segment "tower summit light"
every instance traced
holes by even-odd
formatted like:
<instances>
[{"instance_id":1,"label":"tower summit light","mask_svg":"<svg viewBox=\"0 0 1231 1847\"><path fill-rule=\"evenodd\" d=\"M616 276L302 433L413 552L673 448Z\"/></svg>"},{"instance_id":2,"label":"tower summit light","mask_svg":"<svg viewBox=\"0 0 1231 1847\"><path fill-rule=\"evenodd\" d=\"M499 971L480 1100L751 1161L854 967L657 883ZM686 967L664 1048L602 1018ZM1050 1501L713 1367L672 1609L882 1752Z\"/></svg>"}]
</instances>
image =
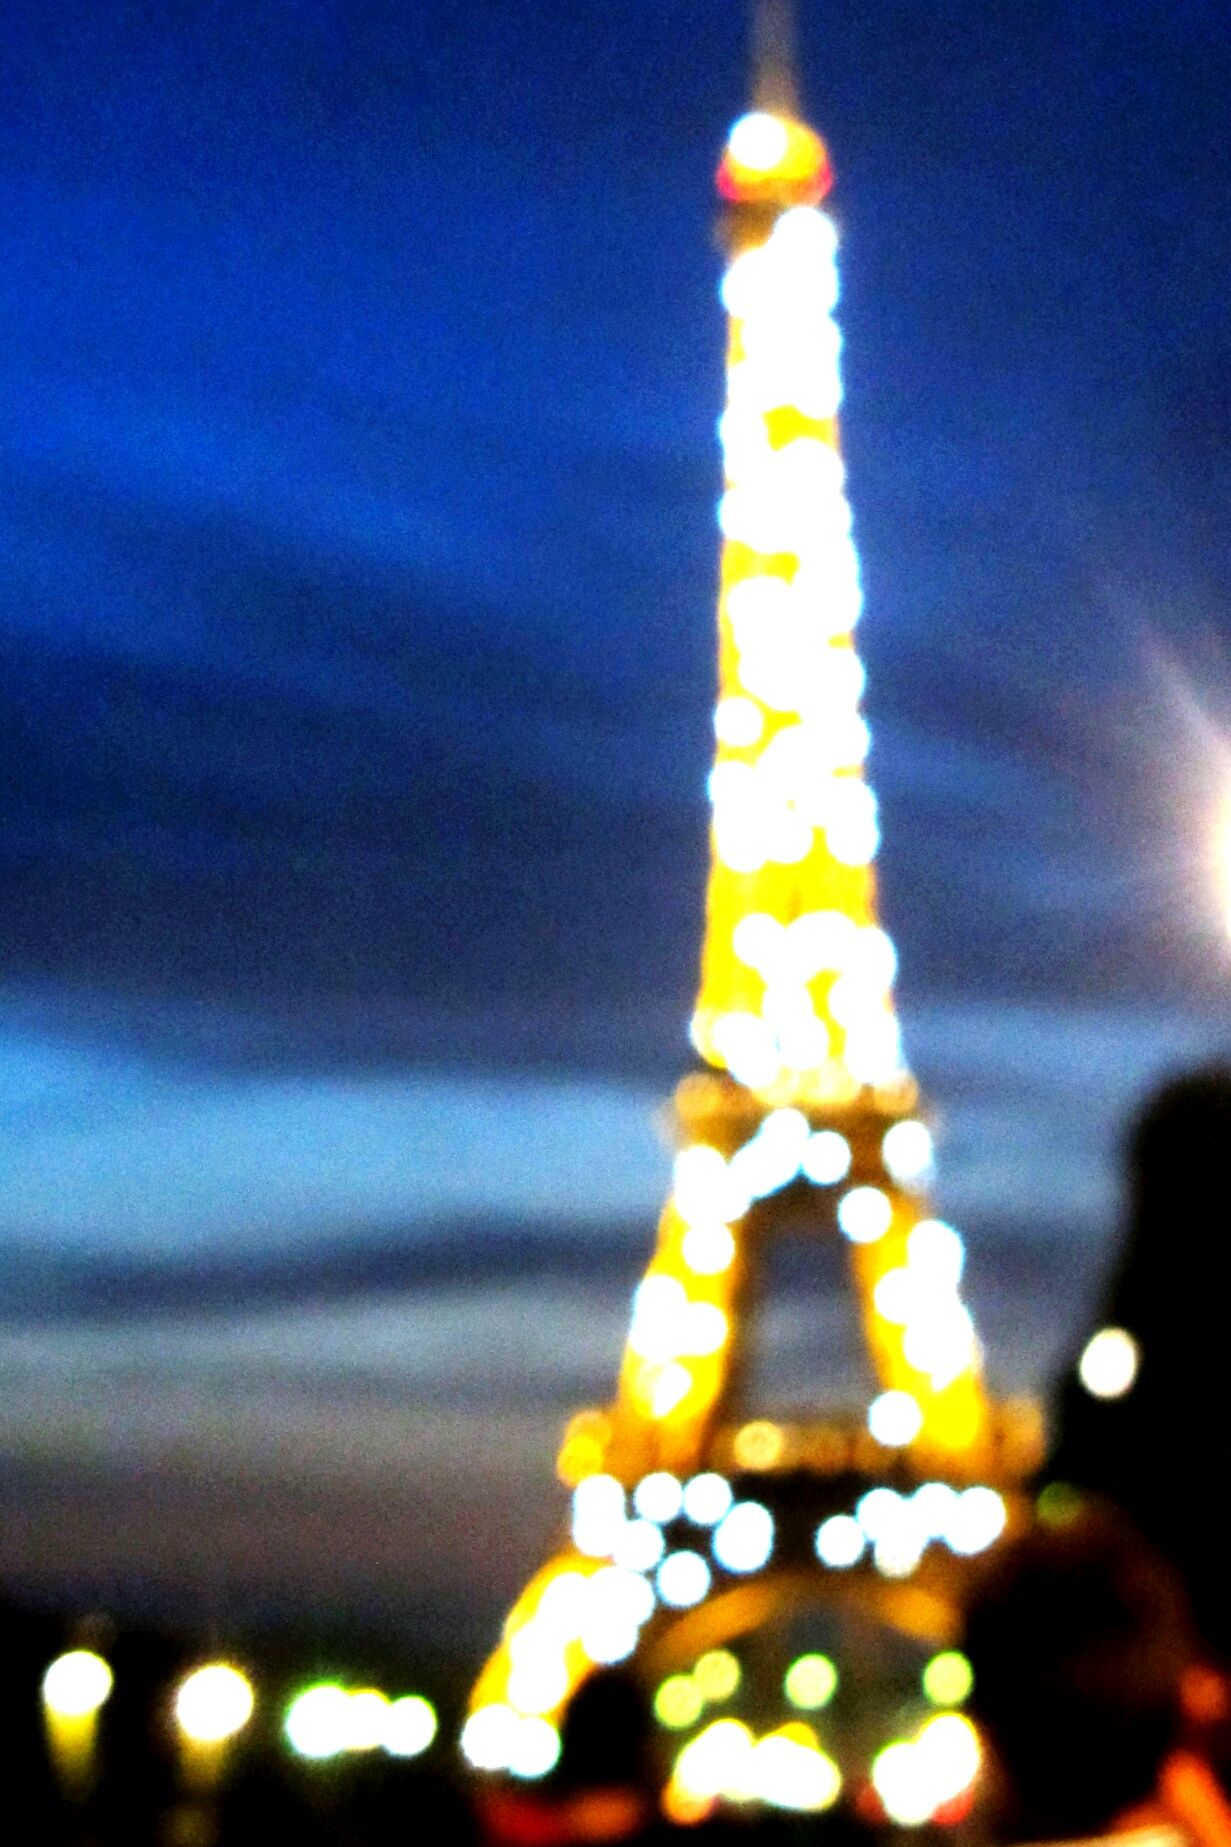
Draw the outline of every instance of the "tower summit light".
<instances>
[{"instance_id":1,"label":"tower summit light","mask_svg":"<svg viewBox=\"0 0 1231 1847\"><path fill-rule=\"evenodd\" d=\"M877 804L864 772L871 736L861 709L865 675L853 639L863 600L836 418L842 397L837 228L824 205L833 180L824 141L800 118L787 7L768 0L757 11L754 106L731 127L717 173L726 261L719 292L728 320L718 621L718 674L707 900L699 993L690 1031L699 1064L675 1092L678 1156L654 1254L636 1294L615 1403L572 1419L557 1466L574 1493L571 1538L527 1586L476 1686L462 1745L474 1766L518 1774L525 1728L557 1723L572 1691L595 1666L627 1661L651 1691L686 1663L686 1637L735 1645L734 1588L757 1581L769 1623L805 1593L838 1596L858 1581L865 1602L900 1600L902 1580L930 1572L931 1609L951 1608L961 1560L996 1542L1007 1513L998 1489L1037 1460L1037 1422L987 1402L973 1323L961 1297L963 1241L926 1206L932 1145L903 1056L892 994L897 957L876 910ZM854 1416L782 1424L745 1402L744 1341L760 1302L766 1249L786 1232L845 1241L876 1385ZM816 1505L806 1532L799 1519L801 1485Z\"/></svg>"}]
</instances>

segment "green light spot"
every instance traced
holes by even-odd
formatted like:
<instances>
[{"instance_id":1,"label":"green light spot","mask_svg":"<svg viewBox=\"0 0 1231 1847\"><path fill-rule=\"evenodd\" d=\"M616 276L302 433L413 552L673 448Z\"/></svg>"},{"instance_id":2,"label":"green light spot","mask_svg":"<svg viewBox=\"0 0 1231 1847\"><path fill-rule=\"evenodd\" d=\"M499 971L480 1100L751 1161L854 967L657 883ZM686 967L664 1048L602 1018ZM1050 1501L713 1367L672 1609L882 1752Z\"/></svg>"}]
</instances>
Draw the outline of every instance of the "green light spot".
<instances>
[{"instance_id":1,"label":"green light spot","mask_svg":"<svg viewBox=\"0 0 1231 1847\"><path fill-rule=\"evenodd\" d=\"M807 1654L796 1659L788 1669L784 1678L784 1691L789 1702L798 1709L811 1711L822 1708L832 1699L838 1684L838 1674L833 1662L823 1654Z\"/></svg>"},{"instance_id":2,"label":"green light spot","mask_svg":"<svg viewBox=\"0 0 1231 1847\"><path fill-rule=\"evenodd\" d=\"M1036 1501L1036 1511L1040 1522L1047 1526L1062 1527L1070 1524L1082 1516L1087 1499L1079 1490L1070 1484L1060 1481L1054 1481L1045 1485L1038 1495Z\"/></svg>"},{"instance_id":3,"label":"green light spot","mask_svg":"<svg viewBox=\"0 0 1231 1847\"><path fill-rule=\"evenodd\" d=\"M721 1702L731 1697L738 1688L741 1678L741 1669L737 1658L729 1650L720 1649L709 1652L699 1658L693 1670L693 1680L706 1702Z\"/></svg>"},{"instance_id":4,"label":"green light spot","mask_svg":"<svg viewBox=\"0 0 1231 1847\"><path fill-rule=\"evenodd\" d=\"M349 1697L343 1688L332 1683L323 1683L308 1688L293 1699L285 1715L284 1734L293 1751L301 1757L322 1760L338 1755L348 1746Z\"/></svg>"},{"instance_id":5,"label":"green light spot","mask_svg":"<svg viewBox=\"0 0 1231 1847\"><path fill-rule=\"evenodd\" d=\"M935 1706L950 1707L962 1704L972 1691L974 1675L968 1659L959 1651L947 1651L930 1658L923 1671L922 1686L926 1697Z\"/></svg>"},{"instance_id":6,"label":"green light spot","mask_svg":"<svg viewBox=\"0 0 1231 1847\"><path fill-rule=\"evenodd\" d=\"M703 1694L691 1676L682 1674L669 1677L659 1686L653 1701L655 1715L661 1724L672 1729L687 1729L700 1715L704 1702Z\"/></svg>"}]
</instances>

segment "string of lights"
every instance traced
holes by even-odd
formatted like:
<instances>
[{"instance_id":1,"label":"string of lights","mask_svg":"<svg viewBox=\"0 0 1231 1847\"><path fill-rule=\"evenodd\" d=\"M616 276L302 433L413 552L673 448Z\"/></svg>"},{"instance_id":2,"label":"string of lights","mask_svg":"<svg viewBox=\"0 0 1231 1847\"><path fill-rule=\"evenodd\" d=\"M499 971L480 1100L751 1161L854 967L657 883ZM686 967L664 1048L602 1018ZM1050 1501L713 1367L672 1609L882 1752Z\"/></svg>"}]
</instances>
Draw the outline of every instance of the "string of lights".
<instances>
[{"instance_id":1,"label":"string of lights","mask_svg":"<svg viewBox=\"0 0 1231 1847\"><path fill-rule=\"evenodd\" d=\"M372 1686L350 1688L330 1681L313 1685L295 1694L286 1705L281 1728L286 1745L298 1758L323 1760L355 1752L380 1751L394 1758L415 1758L430 1748L438 1732L438 1717L433 1703L419 1693L392 1697ZM52 1755L62 1773L70 1780L86 1775L96 1743L98 1719L114 1691L115 1677L109 1661L92 1649L72 1649L49 1663L41 1683L41 1702ZM192 1668L169 1692L169 1707L180 1742L190 1751L212 1751L243 1733L257 1710L257 1693L249 1676L232 1662L214 1661Z\"/></svg>"}]
</instances>

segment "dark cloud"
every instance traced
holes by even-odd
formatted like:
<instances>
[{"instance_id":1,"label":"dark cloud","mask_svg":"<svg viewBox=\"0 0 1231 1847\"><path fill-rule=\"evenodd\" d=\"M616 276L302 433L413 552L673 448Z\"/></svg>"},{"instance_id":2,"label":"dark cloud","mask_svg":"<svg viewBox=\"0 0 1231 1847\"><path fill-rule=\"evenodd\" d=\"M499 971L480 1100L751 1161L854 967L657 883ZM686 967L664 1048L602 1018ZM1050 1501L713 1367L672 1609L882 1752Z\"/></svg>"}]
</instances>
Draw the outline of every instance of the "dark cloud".
<instances>
[{"instance_id":1,"label":"dark cloud","mask_svg":"<svg viewBox=\"0 0 1231 1847\"><path fill-rule=\"evenodd\" d=\"M0 1295L0 1319L23 1325L151 1323L156 1318L253 1316L291 1306L334 1305L461 1289L482 1291L515 1281L529 1289L565 1282L625 1303L646 1259L646 1226L639 1222L614 1227L500 1223L494 1226L437 1221L405 1227L352 1226L332 1237L323 1231L307 1251L240 1253L230 1250L159 1259L19 1252L8 1255Z\"/></svg>"}]
</instances>

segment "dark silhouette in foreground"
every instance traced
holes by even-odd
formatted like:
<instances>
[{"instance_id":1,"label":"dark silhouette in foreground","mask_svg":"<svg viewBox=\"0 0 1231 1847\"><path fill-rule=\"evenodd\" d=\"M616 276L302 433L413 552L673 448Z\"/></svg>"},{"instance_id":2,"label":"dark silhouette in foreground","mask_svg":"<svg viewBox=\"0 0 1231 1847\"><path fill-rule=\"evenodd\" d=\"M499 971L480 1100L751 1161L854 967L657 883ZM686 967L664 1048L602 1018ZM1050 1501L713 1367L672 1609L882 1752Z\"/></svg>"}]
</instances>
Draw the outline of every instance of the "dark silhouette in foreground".
<instances>
[{"instance_id":1,"label":"dark silhouette in foreground","mask_svg":"<svg viewBox=\"0 0 1231 1847\"><path fill-rule=\"evenodd\" d=\"M1116 1510L1089 1502L1056 1526L1043 1525L1003 1548L987 1571L968 1613L966 1648L974 1670L974 1711L994 1749L993 1800L1006 1836L1021 1840L1043 1840L1115 1833L1133 1811L1148 1805L1151 1819L1171 1820L1162 1786L1164 1770L1186 1740L1183 1684L1197 1647L1183 1591L1174 1571Z\"/></svg>"},{"instance_id":2,"label":"dark silhouette in foreground","mask_svg":"<svg viewBox=\"0 0 1231 1847\"><path fill-rule=\"evenodd\" d=\"M1231 1066L1202 1069L1168 1083L1150 1100L1130 1131L1127 1148L1128 1222L1124 1246L1059 1394L1056 1440L1046 1477L1101 1494L1129 1513L1140 1530L1174 1564L1185 1584L1198 1630L1217 1657L1231 1662L1231 1598L1228 1594L1222 1459L1231 1402L1227 1365L1231 1326ZM1077 1363L1088 1336L1101 1326L1125 1329L1137 1343L1140 1370L1124 1395L1104 1400L1081 1382Z\"/></svg>"}]
</instances>

